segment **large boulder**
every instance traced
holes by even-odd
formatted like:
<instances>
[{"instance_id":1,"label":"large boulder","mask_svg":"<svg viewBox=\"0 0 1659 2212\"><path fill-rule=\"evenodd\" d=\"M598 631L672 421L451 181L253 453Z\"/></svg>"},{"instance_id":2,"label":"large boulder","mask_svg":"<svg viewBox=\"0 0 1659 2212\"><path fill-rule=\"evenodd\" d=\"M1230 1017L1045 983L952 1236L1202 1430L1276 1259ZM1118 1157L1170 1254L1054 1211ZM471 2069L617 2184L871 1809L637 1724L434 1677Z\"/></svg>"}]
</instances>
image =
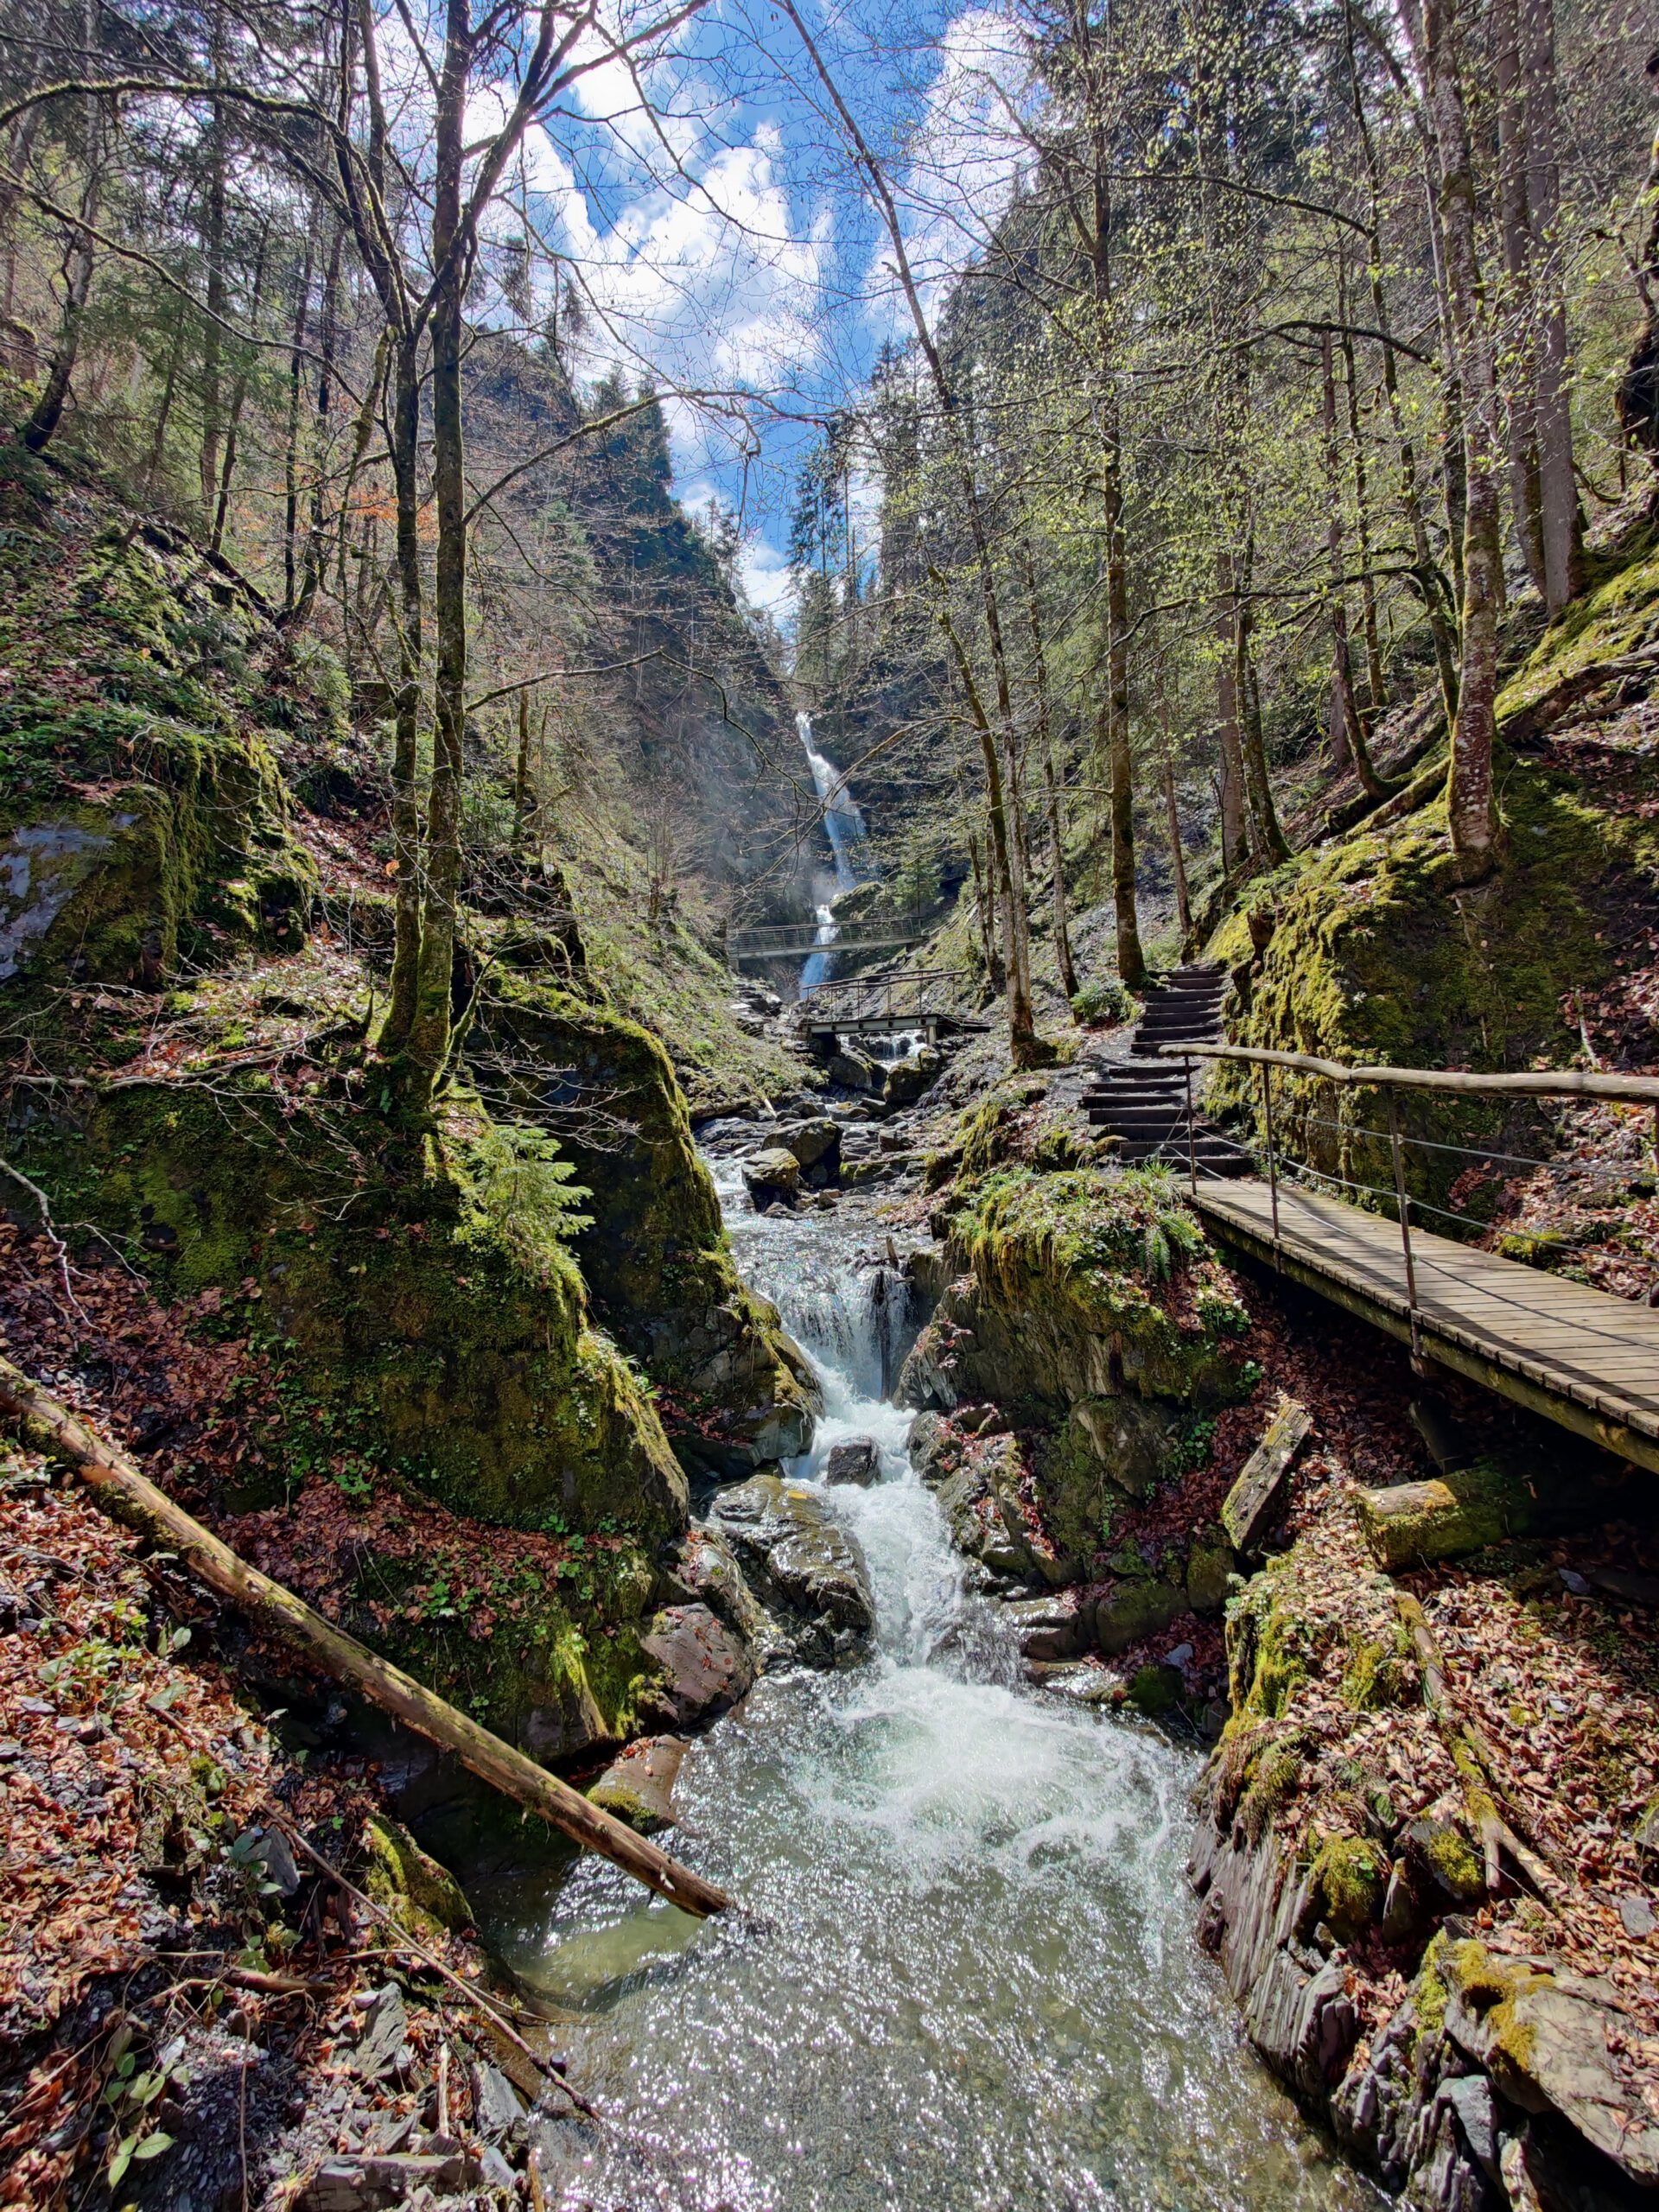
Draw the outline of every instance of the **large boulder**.
<instances>
[{"instance_id":1,"label":"large boulder","mask_svg":"<svg viewBox=\"0 0 1659 2212\"><path fill-rule=\"evenodd\" d=\"M1007 1434L970 1434L932 1412L924 1412L912 1425L910 1440L911 1462L925 1484L934 1491L957 1548L999 1577L1056 1587L1077 1580L1077 1562L1056 1550L1034 1509L1033 1483L1018 1439Z\"/></svg>"},{"instance_id":2,"label":"large boulder","mask_svg":"<svg viewBox=\"0 0 1659 2212\"><path fill-rule=\"evenodd\" d=\"M831 1665L859 1657L869 1648L877 1623L868 1569L856 1541L830 1517L818 1492L774 1475L761 1474L718 1494L709 1518L740 1560L750 1584L789 1637L793 1656L799 1663Z\"/></svg>"},{"instance_id":3,"label":"large boulder","mask_svg":"<svg viewBox=\"0 0 1659 2212\"><path fill-rule=\"evenodd\" d=\"M799 1192L802 1174L801 1164L795 1154L782 1143L765 1148L747 1157L741 1165L745 1184L758 1210L763 1210L773 1202L792 1205Z\"/></svg>"},{"instance_id":4,"label":"large boulder","mask_svg":"<svg viewBox=\"0 0 1659 2212\"><path fill-rule=\"evenodd\" d=\"M671 1593L689 1603L702 1604L715 1612L747 1647L757 1674L793 1661L794 1649L789 1631L774 1618L756 1596L728 1538L717 1526L693 1522L679 1547L668 1580Z\"/></svg>"},{"instance_id":5,"label":"large boulder","mask_svg":"<svg viewBox=\"0 0 1659 2212\"><path fill-rule=\"evenodd\" d=\"M628 1745L588 1792L589 1801L642 1834L652 1834L676 1823L672 1794L687 1748L681 1738L667 1735L641 1738Z\"/></svg>"},{"instance_id":6,"label":"large boulder","mask_svg":"<svg viewBox=\"0 0 1659 2212\"><path fill-rule=\"evenodd\" d=\"M545 1120L589 1194L582 1209L591 1219L575 1245L597 1317L659 1388L658 1402L674 1447L688 1467L730 1476L806 1449L819 1394L811 1373L769 1303L749 1291L738 1276L725 1240L717 1195L693 1141L688 1106L662 1044L636 1024L570 995L556 976L512 966L493 970L468 1044L477 1065L527 1120Z\"/></svg>"},{"instance_id":7,"label":"large boulder","mask_svg":"<svg viewBox=\"0 0 1659 2212\"><path fill-rule=\"evenodd\" d=\"M828 1486L854 1485L868 1488L880 1479L880 1463L878 1446L867 1437L842 1441L830 1450L824 1470L824 1481Z\"/></svg>"},{"instance_id":8,"label":"large boulder","mask_svg":"<svg viewBox=\"0 0 1659 2212\"><path fill-rule=\"evenodd\" d=\"M754 1678L753 1665L741 1643L704 1605L694 1604L666 1607L655 1616L640 1645L657 1671L639 1700L641 1715L671 1729L684 1728L719 1716L748 1692Z\"/></svg>"},{"instance_id":9,"label":"large boulder","mask_svg":"<svg viewBox=\"0 0 1659 2212\"><path fill-rule=\"evenodd\" d=\"M779 1132L779 1141L791 1153L800 1166L804 1181L815 1187L824 1187L834 1182L839 1174L842 1130L840 1123L828 1116L813 1117Z\"/></svg>"}]
</instances>

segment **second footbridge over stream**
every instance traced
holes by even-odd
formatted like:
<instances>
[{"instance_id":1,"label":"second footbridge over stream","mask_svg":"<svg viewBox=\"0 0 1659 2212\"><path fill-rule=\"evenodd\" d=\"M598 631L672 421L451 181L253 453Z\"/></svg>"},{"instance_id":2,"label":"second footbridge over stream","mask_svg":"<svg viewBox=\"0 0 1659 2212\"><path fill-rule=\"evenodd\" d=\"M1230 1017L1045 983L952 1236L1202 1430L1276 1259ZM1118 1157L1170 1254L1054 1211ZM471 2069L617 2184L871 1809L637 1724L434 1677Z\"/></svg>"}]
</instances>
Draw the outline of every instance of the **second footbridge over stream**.
<instances>
[{"instance_id":1,"label":"second footbridge over stream","mask_svg":"<svg viewBox=\"0 0 1659 2212\"><path fill-rule=\"evenodd\" d=\"M1088 1103L1091 1119L1120 1138L1126 1159L1163 1159L1187 1180L1193 1203L1217 1237L1408 1344L1420 1370L1431 1362L1461 1374L1639 1465L1659 1472L1659 1312L1424 1226L1426 1217L1478 1232L1491 1225L1421 1192L1413 1156L1440 1155L1441 1175L1454 1156L1491 1175L1560 1166L1490 1145L1417 1135L1402 1125L1401 1099L1408 1094L1510 1104L1528 1099L1610 1103L1630 1111L1634 1142L1659 1154L1659 1078L1601 1072L1544 1071L1492 1075L1385 1065L1353 1065L1222 1041L1220 971L1180 970L1154 993L1125 1057L1108 1065ZM1259 1096L1255 1129L1246 1141L1204 1115L1201 1102L1205 1063L1243 1065ZM1289 1151L1280 1133L1292 1118L1300 1142Z\"/></svg>"}]
</instances>

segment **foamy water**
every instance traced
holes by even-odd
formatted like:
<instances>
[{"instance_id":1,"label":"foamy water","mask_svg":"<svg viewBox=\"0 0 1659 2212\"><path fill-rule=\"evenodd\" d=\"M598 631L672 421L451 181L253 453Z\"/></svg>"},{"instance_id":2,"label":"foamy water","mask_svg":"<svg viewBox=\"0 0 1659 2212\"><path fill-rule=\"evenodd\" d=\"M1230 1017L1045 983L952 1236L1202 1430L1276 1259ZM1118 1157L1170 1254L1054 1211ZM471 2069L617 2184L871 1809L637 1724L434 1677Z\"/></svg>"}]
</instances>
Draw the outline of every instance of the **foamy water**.
<instances>
[{"instance_id":1,"label":"foamy water","mask_svg":"<svg viewBox=\"0 0 1659 2212\"><path fill-rule=\"evenodd\" d=\"M868 1435L880 1446L882 1481L823 1493L869 1561L880 1625L877 1656L848 1673L767 1678L687 1757L674 1851L732 1891L755 1917L695 1923L595 1859L581 1862L554 1895L498 1900L493 1933L520 1974L565 2018L558 2033L577 2083L617 2126L569 2125L544 2139L542 2171L551 2203L740 2212L1033 2212L1054 2206L1305 2212L1379 2202L1330 2158L1249 2052L1217 1973L1192 1942L1195 1908L1183 1877L1195 1759L1145 1728L1027 1687L989 1606L965 1592L962 1564L904 1452L910 1417L874 1394L893 1302L835 1216L757 1218L730 1169L720 1175L740 1266L774 1300L819 1368L827 1401L812 1452L792 1472L815 1482L835 1441Z\"/></svg>"}]
</instances>

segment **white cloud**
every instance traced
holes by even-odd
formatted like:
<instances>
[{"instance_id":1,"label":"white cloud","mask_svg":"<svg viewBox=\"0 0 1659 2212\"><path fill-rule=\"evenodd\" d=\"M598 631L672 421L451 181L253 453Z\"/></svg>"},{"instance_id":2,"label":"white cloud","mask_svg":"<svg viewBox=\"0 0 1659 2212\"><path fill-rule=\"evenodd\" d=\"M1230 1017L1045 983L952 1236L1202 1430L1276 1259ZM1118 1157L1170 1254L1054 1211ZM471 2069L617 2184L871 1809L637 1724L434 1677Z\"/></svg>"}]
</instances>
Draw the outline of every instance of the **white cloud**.
<instances>
[{"instance_id":1,"label":"white cloud","mask_svg":"<svg viewBox=\"0 0 1659 2212\"><path fill-rule=\"evenodd\" d=\"M791 575L786 556L756 532L747 538L738 556L737 576L746 599L752 607L780 620L787 612L791 592Z\"/></svg>"}]
</instances>

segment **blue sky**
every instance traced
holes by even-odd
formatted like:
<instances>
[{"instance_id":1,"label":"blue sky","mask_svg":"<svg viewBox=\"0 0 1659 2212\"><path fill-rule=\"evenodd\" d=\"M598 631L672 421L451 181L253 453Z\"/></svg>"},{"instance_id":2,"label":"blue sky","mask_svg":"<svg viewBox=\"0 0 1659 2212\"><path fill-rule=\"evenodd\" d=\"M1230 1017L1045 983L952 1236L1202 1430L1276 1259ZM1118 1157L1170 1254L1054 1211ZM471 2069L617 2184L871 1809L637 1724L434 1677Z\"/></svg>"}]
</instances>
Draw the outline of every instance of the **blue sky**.
<instances>
[{"instance_id":1,"label":"blue sky","mask_svg":"<svg viewBox=\"0 0 1659 2212\"><path fill-rule=\"evenodd\" d=\"M669 399L679 496L696 506L713 494L741 509L747 531L741 571L752 600L785 616L788 480L814 429L810 418L836 405L866 377L883 340L909 334L878 219L859 188L804 51L786 18L754 0L715 0L642 82L615 60L594 71L526 143L521 179L535 226L575 263L594 313L577 366L594 375L614 360L674 385L753 394L742 417ZM932 297L1006 196L1015 158L994 88L1017 77L1008 18L988 7L922 0L903 17L870 0L833 15L803 8L868 136L892 166L912 250Z\"/></svg>"}]
</instances>

